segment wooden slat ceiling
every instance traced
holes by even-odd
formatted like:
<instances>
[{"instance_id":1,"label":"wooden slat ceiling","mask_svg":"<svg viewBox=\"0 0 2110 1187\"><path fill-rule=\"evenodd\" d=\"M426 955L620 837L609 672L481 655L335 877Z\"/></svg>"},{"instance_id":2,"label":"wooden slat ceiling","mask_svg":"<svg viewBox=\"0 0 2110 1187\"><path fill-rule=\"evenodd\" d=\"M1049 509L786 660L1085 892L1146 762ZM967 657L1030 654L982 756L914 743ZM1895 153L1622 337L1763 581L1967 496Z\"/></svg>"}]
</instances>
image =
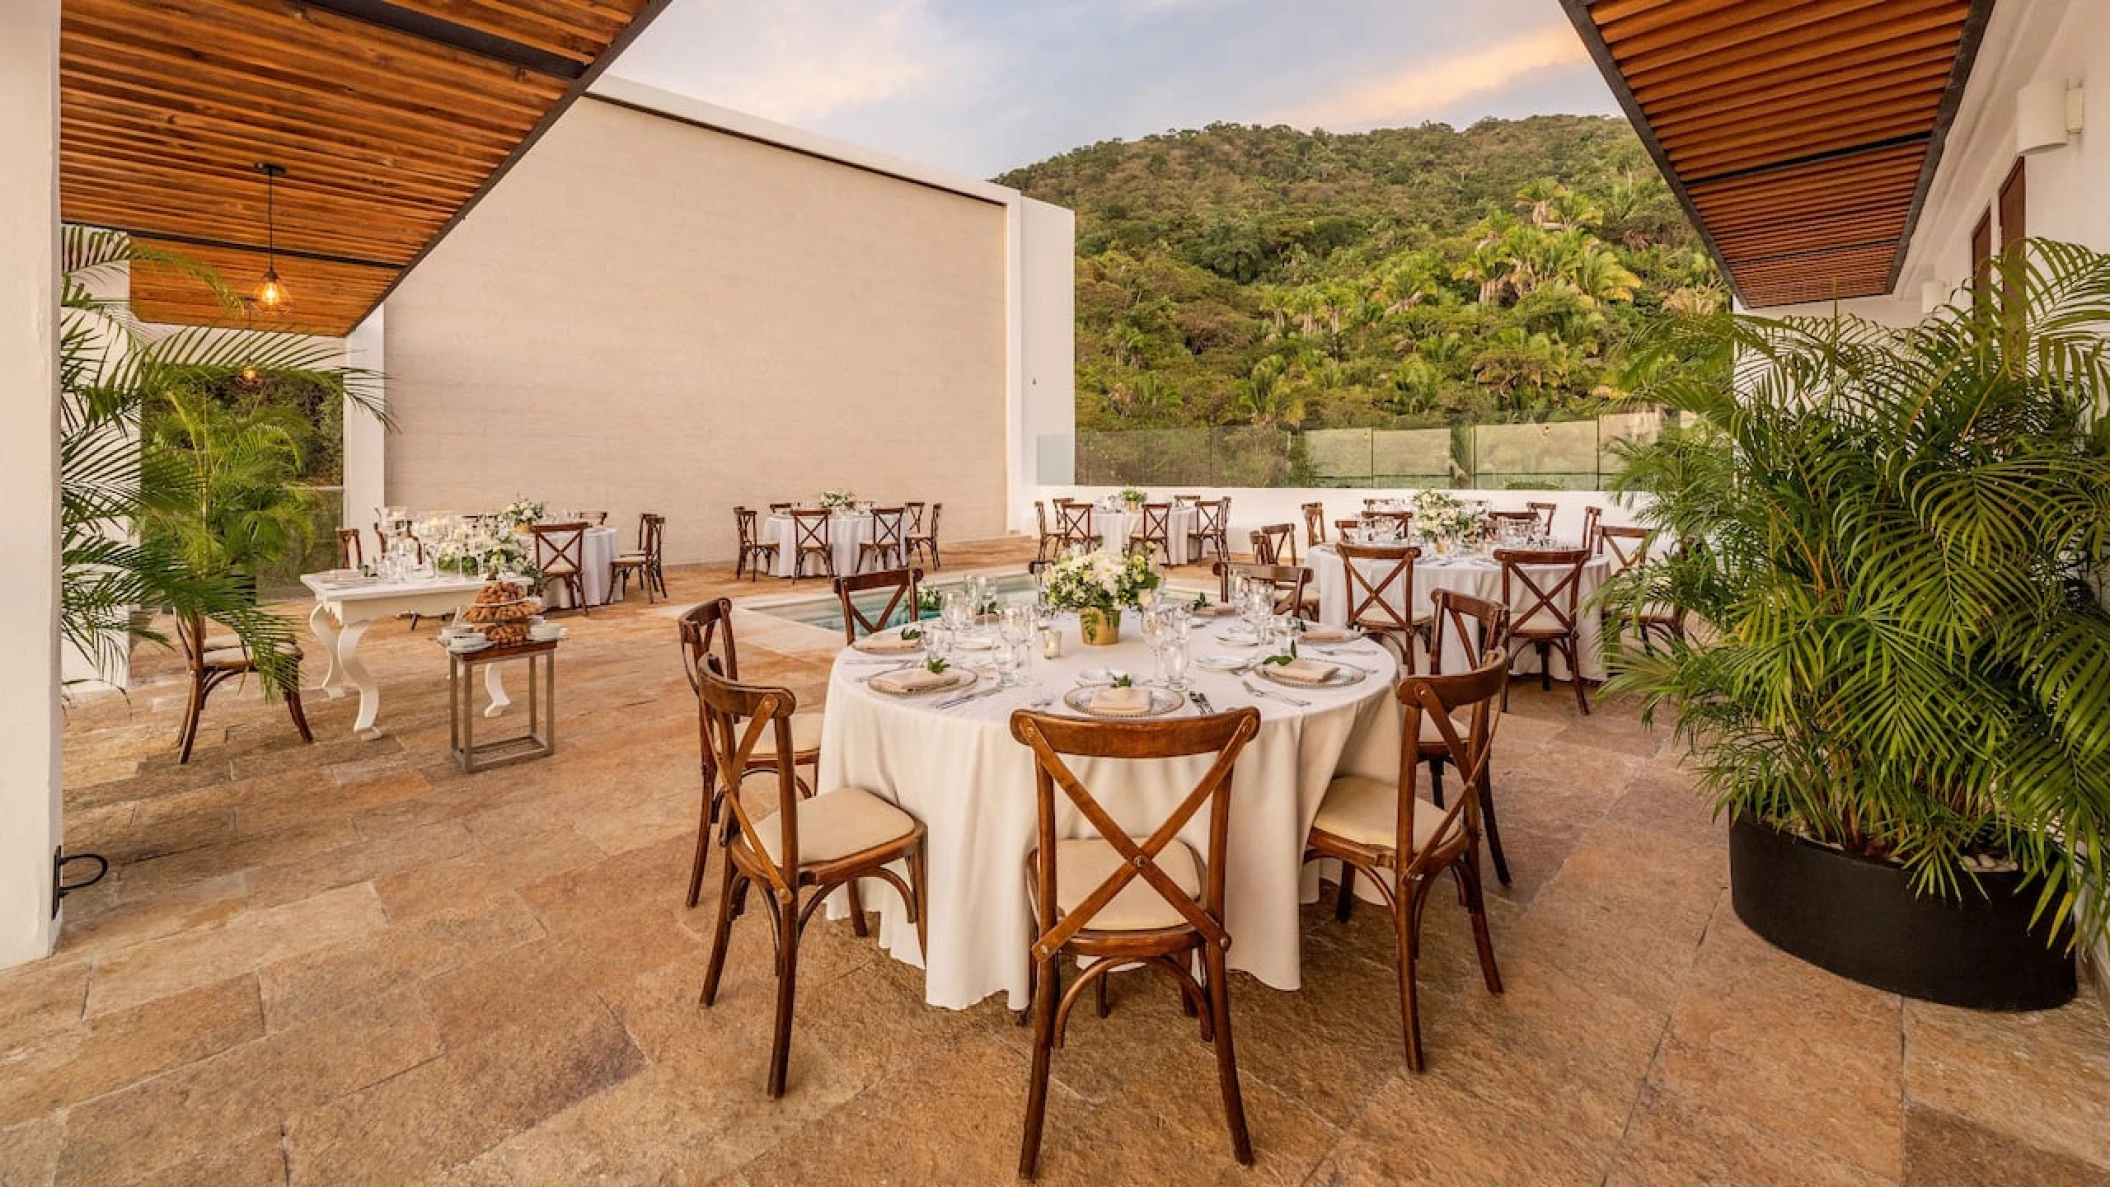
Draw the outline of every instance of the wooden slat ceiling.
<instances>
[{"instance_id":1,"label":"wooden slat ceiling","mask_svg":"<svg viewBox=\"0 0 2110 1187\"><path fill-rule=\"evenodd\" d=\"M1993 0L1562 0L1570 17L1744 304L1756 307L1877 295L1891 292Z\"/></svg>"},{"instance_id":2,"label":"wooden slat ceiling","mask_svg":"<svg viewBox=\"0 0 2110 1187\"><path fill-rule=\"evenodd\" d=\"M64 219L134 232L141 240L212 265L236 291L251 292L266 267L265 187L259 161L285 167L276 191L276 268L292 298L280 315L250 311L251 324L332 334L348 333L661 8L668 0L63 0L61 45L61 188ZM148 320L192 325L230 320L195 278L144 266L132 278L133 307Z\"/></svg>"}]
</instances>

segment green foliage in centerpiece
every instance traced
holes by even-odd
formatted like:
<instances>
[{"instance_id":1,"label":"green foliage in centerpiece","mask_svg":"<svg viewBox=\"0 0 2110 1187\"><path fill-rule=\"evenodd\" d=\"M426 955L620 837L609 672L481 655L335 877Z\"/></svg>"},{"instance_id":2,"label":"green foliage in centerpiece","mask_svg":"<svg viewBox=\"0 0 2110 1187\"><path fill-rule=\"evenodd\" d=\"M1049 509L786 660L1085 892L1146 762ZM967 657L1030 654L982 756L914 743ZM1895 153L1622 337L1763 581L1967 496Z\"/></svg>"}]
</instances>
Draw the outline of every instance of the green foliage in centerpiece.
<instances>
[{"instance_id":1,"label":"green foliage in centerpiece","mask_svg":"<svg viewBox=\"0 0 2110 1187\"><path fill-rule=\"evenodd\" d=\"M1146 553L1134 552L1124 556L1104 549L1058 561L1043 571L1044 588L1049 605L1062 609L1114 611L1137 605L1141 594L1159 587L1161 577Z\"/></svg>"},{"instance_id":2,"label":"green foliage in centerpiece","mask_svg":"<svg viewBox=\"0 0 2110 1187\"><path fill-rule=\"evenodd\" d=\"M2110 615L2098 597L2110 536L2110 357L2110 258L2072 245L2033 241L1970 296L1903 330L1851 318L1715 319L1666 330L1654 349L1711 367L1688 367L1637 394L1700 416L1708 427L1629 450L1622 489L1651 494L1638 512L1672 547L1612 589L1611 616L1674 601L1699 621L1692 640L1614 650L1612 691L1639 693L1649 714L1668 708L1718 809L1908 868L1923 894L1974 894L1972 869L2007 861L2044 878L2044 904L2063 916L2083 902L2082 942L2110 933Z\"/></svg>"}]
</instances>

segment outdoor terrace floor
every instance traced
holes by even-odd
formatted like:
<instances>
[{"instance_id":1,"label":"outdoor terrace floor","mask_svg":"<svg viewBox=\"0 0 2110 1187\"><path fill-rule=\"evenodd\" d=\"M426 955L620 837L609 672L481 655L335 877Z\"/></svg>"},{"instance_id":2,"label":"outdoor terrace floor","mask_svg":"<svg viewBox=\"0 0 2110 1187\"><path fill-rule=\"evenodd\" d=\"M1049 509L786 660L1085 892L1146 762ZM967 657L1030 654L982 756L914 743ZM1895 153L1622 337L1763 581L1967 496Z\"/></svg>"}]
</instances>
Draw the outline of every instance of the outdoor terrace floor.
<instances>
[{"instance_id":1,"label":"outdoor terrace floor","mask_svg":"<svg viewBox=\"0 0 2110 1187\"><path fill-rule=\"evenodd\" d=\"M309 700L318 744L300 746L280 707L234 687L214 696L192 765L172 761L183 686L171 656L143 650L136 692L75 705L66 731L68 847L111 857L107 882L73 897L57 956L0 974L0 1183L953 1183L1012 1181L1027 1072L1027 1037L995 999L958 1014L925 1007L917 974L837 922L816 921L805 949L788 1095L763 1096L772 991L766 925L742 920L718 1007L696 1008L714 903L682 908L699 795L694 705L677 660L672 616L704 596L782 593L781 581L736 586L716 567L669 573L672 603L633 601L577 618L560 655L560 750L553 759L465 777L447 760L443 672L431 626L378 625L362 652L386 685L380 741L350 735L356 700ZM2000 1016L1927 1006L1849 984L1776 953L1737 923L1727 904L1725 840L1666 746L1619 703L1581 719L1566 692L1519 685L1497 749L1496 786L1516 885L1492 890L1492 931L1508 992L1492 997L1480 986L1465 915L1442 893L1430 905L1422 978L1427 1074L1401 1064L1392 941L1379 909L1336 925L1328 902L1306 908L1305 989L1284 994L1237 975L1231 1005L1258 1163L1244 1172L1230 1160L1210 1060L1161 981L1116 977L1111 1019L1079 1018L1057 1058L1041 1177L1047 1182L1930 1185L2110 1183L2110 1026L2092 999L2053 1013ZM739 622L743 675L821 697L837 641L808 627L745 615ZM948 551L954 569L1023 560L1017 543Z\"/></svg>"}]
</instances>

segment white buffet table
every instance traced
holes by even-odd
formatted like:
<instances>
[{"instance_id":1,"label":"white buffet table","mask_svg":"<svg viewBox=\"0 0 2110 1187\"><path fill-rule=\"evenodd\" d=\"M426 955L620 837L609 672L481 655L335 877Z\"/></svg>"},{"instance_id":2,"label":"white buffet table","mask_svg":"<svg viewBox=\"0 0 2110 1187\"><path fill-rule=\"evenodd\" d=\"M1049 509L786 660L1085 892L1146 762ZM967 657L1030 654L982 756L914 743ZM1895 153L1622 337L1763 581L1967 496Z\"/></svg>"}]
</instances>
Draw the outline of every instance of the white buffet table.
<instances>
[{"instance_id":1,"label":"white buffet table","mask_svg":"<svg viewBox=\"0 0 2110 1187\"><path fill-rule=\"evenodd\" d=\"M826 531L838 576L847 576L855 573L861 544L870 538L872 518L869 514L840 514L831 516ZM775 576L793 577L797 555L797 534L795 522L790 515L775 515L763 520L763 540L777 544ZM809 563L806 576L826 576ZM903 539L905 544L909 524L904 516Z\"/></svg>"},{"instance_id":2,"label":"white buffet table","mask_svg":"<svg viewBox=\"0 0 2110 1187\"><path fill-rule=\"evenodd\" d=\"M358 690L361 708L353 726L354 732L370 738L382 736L376 726L380 705L380 686L358 656L359 643L372 623L411 612L435 617L455 611L473 600L486 581L449 575L423 580L381 581L323 573L303 575L301 579L317 599L308 620L330 662L321 690L334 700L345 695L347 683ZM497 718L511 702L503 687L498 663L486 666L485 682L490 701L484 716Z\"/></svg>"},{"instance_id":3,"label":"white buffet table","mask_svg":"<svg viewBox=\"0 0 2110 1187\"><path fill-rule=\"evenodd\" d=\"M1015 1010L1026 1006L1029 930L1024 863L1037 834L1034 765L1030 751L1009 735L1009 715L1040 697L1058 697L1048 711L1067 712L1059 698L1086 667L1112 665L1144 679L1152 673L1152 658L1131 612L1121 645L1084 648L1073 617L1065 617L1063 657L1033 660L1036 686L1010 689L950 710L933 707L945 697L898 698L874 691L861 678L880 670L850 648L838 657L827 700L819 773L822 788L859 785L893 801L925 823L929 906L927 964L897 894L876 886L864 893L864 905L881 913L880 943L899 959L927 967L926 998L933 1005L961 1009L1001 991ZM1279 989L1300 985L1299 905L1318 885L1302 864L1305 839L1326 787L1337 772L1397 777L1401 718L1391 690L1392 661L1376 644L1355 647L1352 661L1378 673L1339 690L1284 689L1311 704L1307 709L1250 695L1236 676L1195 669L1189 686L1205 694L1219 713L1250 704L1261 709L1261 730L1240 756L1234 777L1227 862L1227 922L1234 939L1228 962ZM1147 762L1084 760L1075 768L1110 812L1137 833L1147 833L1194 786L1211 759ZM1192 648L1196 658L1229 650L1216 639L1223 626L1197 623ZM1068 837L1092 835L1072 804L1058 796L1058 821ZM1207 853L1206 811L1181 834L1197 853Z\"/></svg>"},{"instance_id":4,"label":"white buffet table","mask_svg":"<svg viewBox=\"0 0 2110 1187\"><path fill-rule=\"evenodd\" d=\"M1445 589L1497 602L1502 598L1502 567L1490 558L1470 554L1440 559L1425 549L1413 566L1414 613L1420 615L1432 614L1434 590ZM1589 601L1610 574L1609 558L1595 555L1584 565L1577 597L1578 652L1585 679L1601 682L1606 675L1600 642L1600 616L1589 608ZM1310 547L1304 561L1313 572L1321 623L1346 626L1346 576L1339 553L1328 543ZM1473 664L1463 641L1448 633L1442 664L1444 672L1467 671ZM1518 647L1513 671L1521 674L1539 671L1535 648ZM1536 581L1549 590L1563 572L1561 566L1526 566ZM1374 583L1381 579L1390 562L1359 562L1360 568ZM1512 612L1523 612L1532 600L1528 590L1513 590ZM1552 653L1553 678L1569 680L1566 661L1557 651ZM1388 604L1401 611L1396 587L1386 592Z\"/></svg>"}]
</instances>

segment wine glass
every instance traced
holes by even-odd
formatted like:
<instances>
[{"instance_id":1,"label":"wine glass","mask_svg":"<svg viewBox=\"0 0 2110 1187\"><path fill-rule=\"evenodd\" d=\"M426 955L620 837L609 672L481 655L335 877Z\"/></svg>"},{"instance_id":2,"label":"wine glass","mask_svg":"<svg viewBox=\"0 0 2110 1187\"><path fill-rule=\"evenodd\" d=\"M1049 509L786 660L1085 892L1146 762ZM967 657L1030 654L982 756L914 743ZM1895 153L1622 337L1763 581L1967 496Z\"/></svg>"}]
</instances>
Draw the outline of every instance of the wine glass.
<instances>
[{"instance_id":1,"label":"wine glass","mask_svg":"<svg viewBox=\"0 0 2110 1187\"><path fill-rule=\"evenodd\" d=\"M946 661L952 652L953 644L953 633L950 627L941 623L928 623L923 626L920 640L927 662Z\"/></svg>"},{"instance_id":2,"label":"wine glass","mask_svg":"<svg viewBox=\"0 0 2110 1187\"><path fill-rule=\"evenodd\" d=\"M1184 633L1176 633L1167 637L1159 655L1159 670L1162 683L1174 692L1185 692L1187 685L1190 656L1190 644Z\"/></svg>"},{"instance_id":3,"label":"wine glass","mask_svg":"<svg viewBox=\"0 0 2110 1187\"><path fill-rule=\"evenodd\" d=\"M1002 609L999 622L999 633L1004 642L1014 645L1023 644L1031 638L1036 623L1033 608L1022 604L1011 604Z\"/></svg>"}]
</instances>

